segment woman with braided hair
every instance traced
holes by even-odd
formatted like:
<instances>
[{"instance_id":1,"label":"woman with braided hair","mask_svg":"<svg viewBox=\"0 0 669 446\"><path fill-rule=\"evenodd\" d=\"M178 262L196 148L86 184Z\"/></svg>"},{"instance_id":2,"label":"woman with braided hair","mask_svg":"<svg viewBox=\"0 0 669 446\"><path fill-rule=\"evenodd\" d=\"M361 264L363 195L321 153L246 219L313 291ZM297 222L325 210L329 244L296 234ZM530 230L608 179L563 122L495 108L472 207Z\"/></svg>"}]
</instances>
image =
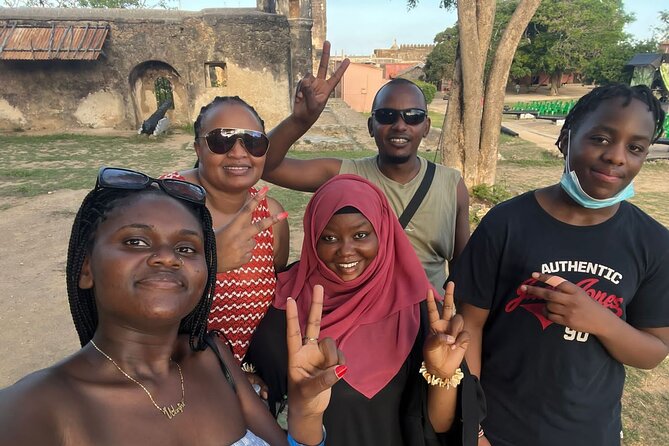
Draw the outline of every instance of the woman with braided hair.
<instances>
[{"instance_id":1,"label":"woman with braided hair","mask_svg":"<svg viewBox=\"0 0 669 446\"><path fill-rule=\"evenodd\" d=\"M329 402L330 387L347 371L332 339L322 339L316 343L302 343L295 302L288 302L287 327L290 362L291 403L297 406L289 421L288 436L277 425L240 370L226 344L206 333L207 319L213 296L216 270L216 249L211 217L205 205L205 191L199 186L173 179L156 180L139 172L115 168L102 168L95 188L83 201L72 227L67 263L67 284L70 307L82 348L52 367L33 373L0 393L0 444L23 445L220 445L249 446L323 444L322 414ZM317 298L309 311L306 336L319 338L320 303Z\"/></svg>"},{"instance_id":2,"label":"woman with braided hair","mask_svg":"<svg viewBox=\"0 0 669 446\"><path fill-rule=\"evenodd\" d=\"M537 445L606 446L620 444L621 427L621 397L625 376L624 365L646 369L655 368L669 353L669 230L626 200L634 194L633 181L644 163L650 146L660 137L665 114L648 87L616 84L597 87L578 101L566 119L556 144L565 157L565 168L559 183L527 193L494 207L481 222L457 263L451 278L456 284L456 298L472 338L466 357L473 374L479 374L488 404L488 415L483 424L485 435L494 446Z\"/></svg>"}]
</instances>

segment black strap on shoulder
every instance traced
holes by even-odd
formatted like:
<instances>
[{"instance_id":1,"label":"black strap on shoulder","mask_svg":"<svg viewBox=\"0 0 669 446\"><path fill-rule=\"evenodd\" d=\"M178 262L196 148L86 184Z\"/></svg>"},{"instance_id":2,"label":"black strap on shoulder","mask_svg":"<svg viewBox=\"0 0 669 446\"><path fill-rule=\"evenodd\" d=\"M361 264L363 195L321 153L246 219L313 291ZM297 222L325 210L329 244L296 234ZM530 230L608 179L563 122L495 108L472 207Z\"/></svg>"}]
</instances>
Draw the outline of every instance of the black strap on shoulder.
<instances>
[{"instance_id":1,"label":"black strap on shoulder","mask_svg":"<svg viewBox=\"0 0 669 446\"><path fill-rule=\"evenodd\" d=\"M426 195L433 180L436 168L435 163L428 160L427 170L416 192L400 217L399 216L399 221L403 229L408 225L415 213L417 211Z\"/></svg>"},{"instance_id":2,"label":"black strap on shoulder","mask_svg":"<svg viewBox=\"0 0 669 446\"><path fill-rule=\"evenodd\" d=\"M212 350L216 356L219 362L222 371L226 379L231 386L235 394L237 391L235 381L223 359L216 342L212 337L212 333L207 333L204 338L206 343Z\"/></svg>"}]
</instances>

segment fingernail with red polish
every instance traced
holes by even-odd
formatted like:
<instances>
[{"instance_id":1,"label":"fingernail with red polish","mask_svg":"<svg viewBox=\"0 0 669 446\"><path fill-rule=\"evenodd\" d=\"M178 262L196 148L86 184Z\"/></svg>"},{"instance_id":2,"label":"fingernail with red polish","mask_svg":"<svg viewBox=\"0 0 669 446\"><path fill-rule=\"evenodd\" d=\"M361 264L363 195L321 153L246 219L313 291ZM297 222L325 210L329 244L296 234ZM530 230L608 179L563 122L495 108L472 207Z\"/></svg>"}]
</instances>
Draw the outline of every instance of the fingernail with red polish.
<instances>
[{"instance_id":1,"label":"fingernail with red polish","mask_svg":"<svg viewBox=\"0 0 669 446\"><path fill-rule=\"evenodd\" d=\"M264 195L269 189L269 187L268 186L264 186L260 189L259 194Z\"/></svg>"},{"instance_id":2,"label":"fingernail with red polish","mask_svg":"<svg viewBox=\"0 0 669 446\"><path fill-rule=\"evenodd\" d=\"M338 378L340 378L346 374L348 367L344 365L340 365L335 368L335 373Z\"/></svg>"},{"instance_id":3,"label":"fingernail with red polish","mask_svg":"<svg viewBox=\"0 0 669 446\"><path fill-rule=\"evenodd\" d=\"M289 214L285 211L278 214L277 213L277 217L279 220L283 220L287 218Z\"/></svg>"}]
</instances>

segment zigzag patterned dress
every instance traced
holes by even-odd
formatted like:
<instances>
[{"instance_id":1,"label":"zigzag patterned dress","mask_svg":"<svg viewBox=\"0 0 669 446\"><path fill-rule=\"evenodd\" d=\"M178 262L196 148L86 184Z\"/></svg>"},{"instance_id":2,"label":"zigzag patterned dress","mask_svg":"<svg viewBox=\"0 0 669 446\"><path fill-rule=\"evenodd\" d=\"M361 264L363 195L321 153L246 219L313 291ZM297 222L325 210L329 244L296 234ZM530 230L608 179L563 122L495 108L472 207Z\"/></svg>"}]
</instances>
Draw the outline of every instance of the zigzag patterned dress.
<instances>
[{"instance_id":1,"label":"zigzag patterned dress","mask_svg":"<svg viewBox=\"0 0 669 446\"><path fill-rule=\"evenodd\" d=\"M226 338L230 343L235 357L242 362L250 343L251 338L257 327L265 315L273 299L276 286L273 245L274 239L272 227L255 236L256 245L252 253L252 259L246 264L236 269L223 273L218 273L216 283L215 294L208 320L208 330L217 330L224 334ZM252 214L252 223L270 216L267 199L265 197ZM185 180L179 173L175 172L161 177ZM251 195L257 194L258 190L252 187L248 190Z\"/></svg>"}]
</instances>

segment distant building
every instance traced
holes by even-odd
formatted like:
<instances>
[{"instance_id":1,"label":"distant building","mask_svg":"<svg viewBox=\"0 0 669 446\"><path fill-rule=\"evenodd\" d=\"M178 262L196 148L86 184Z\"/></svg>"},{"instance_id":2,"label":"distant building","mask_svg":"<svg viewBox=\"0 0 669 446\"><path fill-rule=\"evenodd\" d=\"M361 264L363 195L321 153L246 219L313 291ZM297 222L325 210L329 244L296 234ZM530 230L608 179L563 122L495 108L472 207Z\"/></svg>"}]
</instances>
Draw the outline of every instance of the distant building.
<instances>
[{"instance_id":1,"label":"distant building","mask_svg":"<svg viewBox=\"0 0 669 446\"><path fill-rule=\"evenodd\" d=\"M341 84L335 92L336 97L340 97L353 109L360 112L370 112L372 101L377 91L389 80L399 77L405 78L413 81L424 80L424 62L435 45L425 44L397 45L396 41L389 49L375 49L371 56L355 56L335 55L331 57L331 69L333 70L344 58L348 58L352 63L343 76Z\"/></svg>"},{"instance_id":2,"label":"distant building","mask_svg":"<svg viewBox=\"0 0 669 446\"><path fill-rule=\"evenodd\" d=\"M378 59L381 58L392 59L396 62L412 62L416 63L421 62L425 62L428 56L435 46L434 44L407 44L397 45L396 40L389 49L374 49L374 57Z\"/></svg>"}]
</instances>

